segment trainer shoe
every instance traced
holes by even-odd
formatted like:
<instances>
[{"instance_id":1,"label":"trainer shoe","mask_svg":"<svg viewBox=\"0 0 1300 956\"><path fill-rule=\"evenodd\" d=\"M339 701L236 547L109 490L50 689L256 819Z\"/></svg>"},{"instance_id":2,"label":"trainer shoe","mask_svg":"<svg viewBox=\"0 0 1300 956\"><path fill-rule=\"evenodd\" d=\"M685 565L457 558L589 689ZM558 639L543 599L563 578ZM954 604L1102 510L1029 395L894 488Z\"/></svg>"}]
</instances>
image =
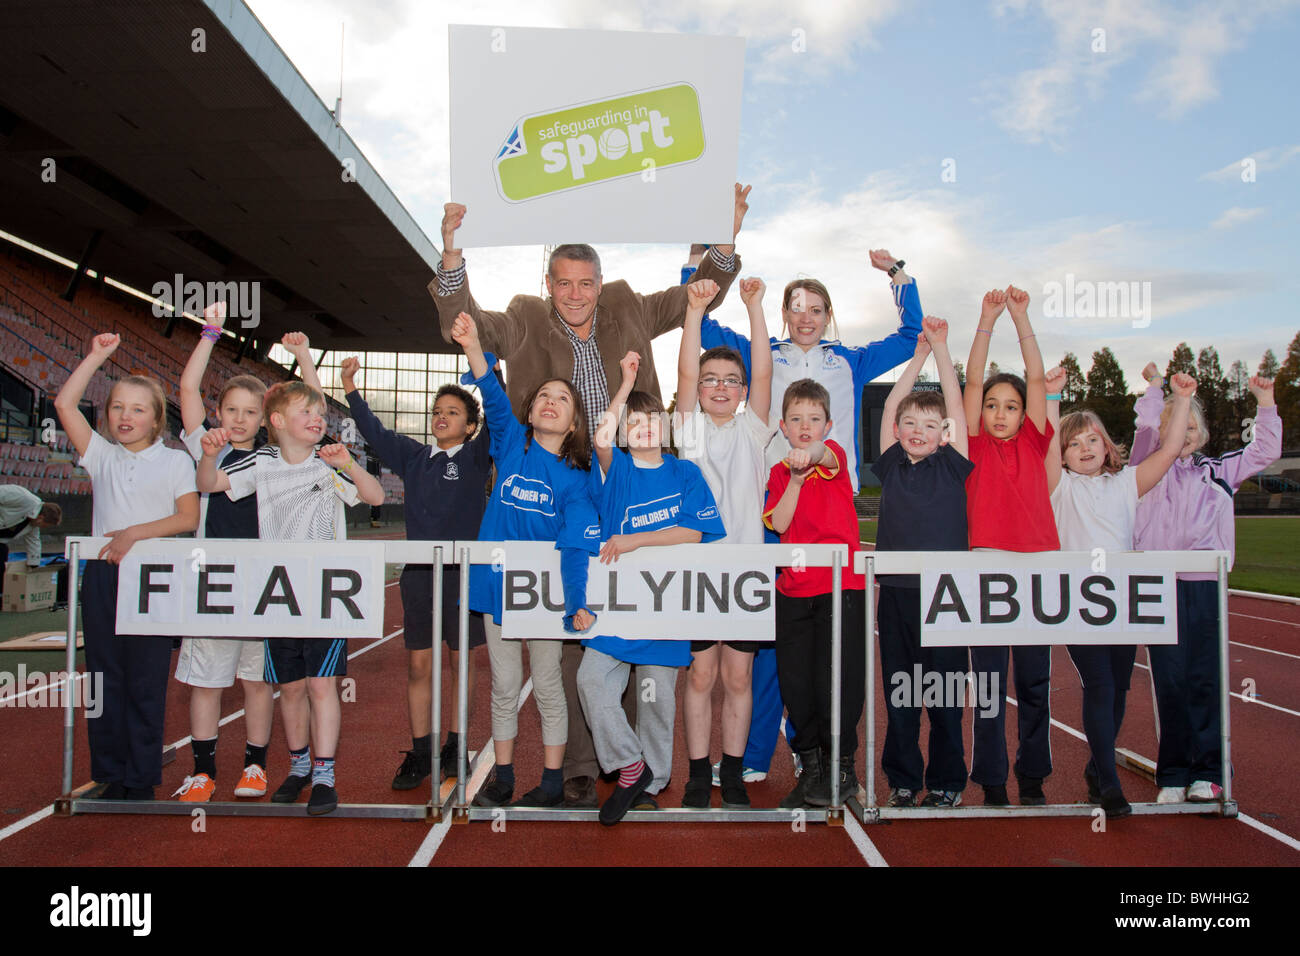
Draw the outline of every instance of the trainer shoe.
<instances>
[{"instance_id":1,"label":"trainer shoe","mask_svg":"<svg viewBox=\"0 0 1300 956\"><path fill-rule=\"evenodd\" d=\"M263 768L256 764L250 764L244 768L243 773L234 791L234 795L238 797L259 798L265 795L267 788L267 779Z\"/></svg>"},{"instance_id":2,"label":"trainer shoe","mask_svg":"<svg viewBox=\"0 0 1300 956\"><path fill-rule=\"evenodd\" d=\"M1108 818L1119 818L1126 817L1132 814L1132 808L1119 788L1103 791L1100 803L1102 809Z\"/></svg>"},{"instance_id":3,"label":"trainer shoe","mask_svg":"<svg viewBox=\"0 0 1300 956\"><path fill-rule=\"evenodd\" d=\"M1187 788L1183 787L1169 786L1160 788L1156 800L1156 804L1173 804L1185 802L1187 799Z\"/></svg>"},{"instance_id":4,"label":"trainer shoe","mask_svg":"<svg viewBox=\"0 0 1300 956\"><path fill-rule=\"evenodd\" d=\"M457 763L458 759L458 748L448 743L441 748L439 758L441 776L443 780L456 779L458 771ZM467 750L467 770L471 767L470 755Z\"/></svg>"},{"instance_id":5,"label":"trainer shoe","mask_svg":"<svg viewBox=\"0 0 1300 956\"><path fill-rule=\"evenodd\" d=\"M1009 806L1009 800L1005 784L1003 785L982 785L985 806Z\"/></svg>"},{"instance_id":6,"label":"trainer shoe","mask_svg":"<svg viewBox=\"0 0 1300 956\"><path fill-rule=\"evenodd\" d=\"M620 821L653 779L654 775L649 765L644 765L641 773L636 781L629 787L616 787L613 793L600 808L599 819L602 825L612 827Z\"/></svg>"},{"instance_id":7,"label":"trainer shoe","mask_svg":"<svg viewBox=\"0 0 1300 956\"><path fill-rule=\"evenodd\" d=\"M498 780L495 770L493 770L488 779L480 789L472 801L472 806L491 808L500 807L509 804L513 796L513 786L504 786Z\"/></svg>"},{"instance_id":8,"label":"trainer shoe","mask_svg":"<svg viewBox=\"0 0 1300 956\"><path fill-rule=\"evenodd\" d=\"M306 811L310 815L323 815L334 811L338 806L339 801L336 789L332 786L325 784L315 784L312 789Z\"/></svg>"},{"instance_id":9,"label":"trainer shoe","mask_svg":"<svg viewBox=\"0 0 1300 956\"><path fill-rule=\"evenodd\" d=\"M596 782L594 778L589 776L579 776L565 780L563 790L563 807L571 809L596 809L598 805Z\"/></svg>"},{"instance_id":10,"label":"trainer shoe","mask_svg":"<svg viewBox=\"0 0 1300 956\"><path fill-rule=\"evenodd\" d=\"M893 788L890 792L885 805L888 807L912 807L916 806L917 798L917 794L914 790L905 788Z\"/></svg>"},{"instance_id":11,"label":"trainer shoe","mask_svg":"<svg viewBox=\"0 0 1300 956\"><path fill-rule=\"evenodd\" d=\"M549 793L539 785L528 792L512 805L523 808L552 808L562 806L564 801L562 792L553 794Z\"/></svg>"},{"instance_id":12,"label":"trainer shoe","mask_svg":"<svg viewBox=\"0 0 1300 956\"><path fill-rule=\"evenodd\" d=\"M938 791L930 790L920 804L921 807L938 808L951 808L959 806L962 801L962 795L960 791Z\"/></svg>"},{"instance_id":13,"label":"trainer shoe","mask_svg":"<svg viewBox=\"0 0 1300 956\"><path fill-rule=\"evenodd\" d=\"M703 778L688 778L681 804L684 808L701 809L709 809L711 802L711 789Z\"/></svg>"},{"instance_id":14,"label":"trainer shoe","mask_svg":"<svg viewBox=\"0 0 1300 956\"><path fill-rule=\"evenodd\" d=\"M743 767L742 772L742 782L747 783L761 782L767 779L767 772L747 767ZM721 788L720 761L712 765L712 787ZM796 766L796 776L800 773L797 754L795 758Z\"/></svg>"},{"instance_id":15,"label":"trainer shoe","mask_svg":"<svg viewBox=\"0 0 1300 956\"><path fill-rule=\"evenodd\" d=\"M290 774L271 797L271 802L284 803L293 803L298 800L303 789L311 783L311 772L309 767L307 774L301 776Z\"/></svg>"},{"instance_id":16,"label":"trainer shoe","mask_svg":"<svg viewBox=\"0 0 1300 956\"><path fill-rule=\"evenodd\" d=\"M1102 804L1102 796L1099 777L1090 764L1084 768L1083 774L1086 782L1088 793L1088 802L1091 804Z\"/></svg>"},{"instance_id":17,"label":"trainer shoe","mask_svg":"<svg viewBox=\"0 0 1300 956\"><path fill-rule=\"evenodd\" d=\"M1204 780L1197 780L1192 783L1188 789L1186 799L1190 802L1214 802L1222 799L1223 791L1221 786L1212 782Z\"/></svg>"},{"instance_id":18,"label":"trainer shoe","mask_svg":"<svg viewBox=\"0 0 1300 956\"><path fill-rule=\"evenodd\" d=\"M187 776L181 786L172 796L179 797L180 802L208 802L215 791L215 781L204 772L193 776Z\"/></svg>"},{"instance_id":19,"label":"trainer shoe","mask_svg":"<svg viewBox=\"0 0 1300 956\"><path fill-rule=\"evenodd\" d=\"M1046 805L1047 801L1042 788L1043 778L1038 778L1022 775L1017 771L1018 791L1019 801L1022 806L1041 806Z\"/></svg>"},{"instance_id":20,"label":"trainer shoe","mask_svg":"<svg viewBox=\"0 0 1300 956\"><path fill-rule=\"evenodd\" d=\"M417 788L423 780L431 775L432 765L432 758L430 753L422 753L412 750L403 751L405 756L391 784L393 790L403 791Z\"/></svg>"}]
</instances>

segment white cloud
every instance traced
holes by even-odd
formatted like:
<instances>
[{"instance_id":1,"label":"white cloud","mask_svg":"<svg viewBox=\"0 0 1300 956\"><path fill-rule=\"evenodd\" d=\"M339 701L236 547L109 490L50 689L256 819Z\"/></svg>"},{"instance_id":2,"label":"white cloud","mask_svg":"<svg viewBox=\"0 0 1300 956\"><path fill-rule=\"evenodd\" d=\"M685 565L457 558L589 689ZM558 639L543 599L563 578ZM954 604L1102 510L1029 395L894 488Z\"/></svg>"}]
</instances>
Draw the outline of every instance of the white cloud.
<instances>
[{"instance_id":1,"label":"white cloud","mask_svg":"<svg viewBox=\"0 0 1300 956\"><path fill-rule=\"evenodd\" d=\"M1199 179L1220 182L1240 182L1242 174L1247 168L1249 159L1254 175L1264 172L1270 172L1284 167L1300 155L1300 143L1284 146L1276 146L1256 151L1213 171L1203 174Z\"/></svg>"},{"instance_id":2,"label":"white cloud","mask_svg":"<svg viewBox=\"0 0 1300 956\"><path fill-rule=\"evenodd\" d=\"M1024 17L1035 13L1044 20L1053 37L1038 58L1041 65L1029 66L1009 79L991 83L994 116L1003 127L1025 141L1061 146L1071 116L1078 111L1081 99L1099 99L1116 67L1135 59L1150 66L1135 93L1137 100L1152 103L1166 116L1177 117L1219 96L1217 72L1222 57L1243 47L1246 37L1272 15L1295 6L1296 0L1278 0L1255 4L1239 4L1231 0L1205 0L1191 9L1161 0L1012 0L994 5L995 14L1002 17Z\"/></svg>"},{"instance_id":3,"label":"white cloud","mask_svg":"<svg viewBox=\"0 0 1300 956\"><path fill-rule=\"evenodd\" d=\"M1232 228L1255 219L1266 211L1261 207L1231 207L1212 223L1212 228L1219 229Z\"/></svg>"}]
</instances>

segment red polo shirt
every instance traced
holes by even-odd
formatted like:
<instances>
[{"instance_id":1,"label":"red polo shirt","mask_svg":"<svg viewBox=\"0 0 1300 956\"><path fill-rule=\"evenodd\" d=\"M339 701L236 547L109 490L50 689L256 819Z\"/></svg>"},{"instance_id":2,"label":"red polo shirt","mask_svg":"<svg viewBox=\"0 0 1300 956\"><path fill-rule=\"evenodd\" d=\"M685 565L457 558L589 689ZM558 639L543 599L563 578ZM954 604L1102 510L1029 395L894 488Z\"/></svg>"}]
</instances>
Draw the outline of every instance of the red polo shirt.
<instances>
[{"instance_id":1,"label":"red polo shirt","mask_svg":"<svg viewBox=\"0 0 1300 956\"><path fill-rule=\"evenodd\" d=\"M833 471L818 465L804 481L791 524L781 536L782 543L845 544L849 547L849 559L841 578L842 590L864 590L866 576L852 572L853 556L860 549L860 531L853 502L853 491L847 469L847 460L843 448L833 440L827 440L824 445L834 453L839 465ZM791 568L782 569L776 585L778 592L790 597L808 597L830 593L832 589L832 569L828 567ZM771 515L790 483L790 469L783 460L773 466L769 475L763 521L771 529Z\"/></svg>"},{"instance_id":2,"label":"red polo shirt","mask_svg":"<svg viewBox=\"0 0 1300 956\"><path fill-rule=\"evenodd\" d=\"M1015 437L1002 441L984 431L982 421L979 435L969 438L969 458L974 468L966 482L969 539L971 548L988 548L1020 552L1034 552L1060 550L1054 514L1047 489L1045 454L1053 444L1054 430L1049 421L1043 434L1027 415Z\"/></svg>"}]
</instances>

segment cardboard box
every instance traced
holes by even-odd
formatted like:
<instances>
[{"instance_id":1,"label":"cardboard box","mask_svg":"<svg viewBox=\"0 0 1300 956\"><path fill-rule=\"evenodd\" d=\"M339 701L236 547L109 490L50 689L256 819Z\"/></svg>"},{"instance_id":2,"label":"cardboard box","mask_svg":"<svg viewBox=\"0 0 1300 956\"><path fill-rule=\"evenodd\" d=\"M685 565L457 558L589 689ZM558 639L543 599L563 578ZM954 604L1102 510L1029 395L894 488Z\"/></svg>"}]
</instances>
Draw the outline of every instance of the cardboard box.
<instances>
[{"instance_id":1,"label":"cardboard box","mask_svg":"<svg viewBox=\"0 0 1300 956\"><path fill-rule=\"evenodd\" d=\"M5 567L3 604L2 611L7 612L23 612L51 608L55 602L57 568L41 568L29 570L24 567L15 568L11 563Z\"/></svg>"}]
</instances>

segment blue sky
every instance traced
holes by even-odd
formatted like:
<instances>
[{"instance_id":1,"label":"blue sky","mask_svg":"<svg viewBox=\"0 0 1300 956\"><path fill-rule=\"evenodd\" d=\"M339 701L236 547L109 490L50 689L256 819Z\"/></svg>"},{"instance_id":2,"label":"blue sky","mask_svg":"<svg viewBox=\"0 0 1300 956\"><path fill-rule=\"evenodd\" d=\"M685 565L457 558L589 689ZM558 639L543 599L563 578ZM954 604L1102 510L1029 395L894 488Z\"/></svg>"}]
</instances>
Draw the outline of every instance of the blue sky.
<instances>
[{"instance_id":1,"label":"blue sky","mask_svg":"<svg viewBox=\"0 0 1300 956\"><path fill-rule=\"evenodd\" d=\"M343 124L436 245L448 188L446 23L743 34L747 48L738 178L755 186L739 246L745 269L777 289L796 274L813 275L828 283L844 341L858 345L893 331L892 309L883 275L870 269L865 252L882 245L908 261L927 311L950 320L954 355L965 356L984 289L1015 283L1031 292L1031 314L1048 364L1072 349L1087 369L1092 351L1108 344L1119 357L1132 388L1148 358L1163 366L1177 342L1217 346L1225 369L1239 357L1254 371L1266 347L1281 355L1300 327L1300 272L1294 262L1300 226L1300 128L1294 90L1300 86L1300 1L1254 3L1074 2L788 4L780 0L671 0L642 4L602 0L492 0L472 6L414 1L253 0L249 5L329 106L338 92L340 23L346 23ZM1048 285L1069 275L1079 283L1150 283L1150 323L1137 314L1093 317L1042 315ZM542 249L535 246L466 250L480 305L502 309L513 293L539 289ZM671 283L684 255L684 246L601 246L606 277L626 278L642 292ZM1020 364L1013 335L995 335L991 357L1006 367ZM678 342L674 334L655 341L656 362L670 369ZM733 296L717 316L743 329L744 309ZM779 331L776 293L768 292L770 331ZM1240 162L1254 160L1254 182L1242 182Z\"/></svg>"}]
</instances>

